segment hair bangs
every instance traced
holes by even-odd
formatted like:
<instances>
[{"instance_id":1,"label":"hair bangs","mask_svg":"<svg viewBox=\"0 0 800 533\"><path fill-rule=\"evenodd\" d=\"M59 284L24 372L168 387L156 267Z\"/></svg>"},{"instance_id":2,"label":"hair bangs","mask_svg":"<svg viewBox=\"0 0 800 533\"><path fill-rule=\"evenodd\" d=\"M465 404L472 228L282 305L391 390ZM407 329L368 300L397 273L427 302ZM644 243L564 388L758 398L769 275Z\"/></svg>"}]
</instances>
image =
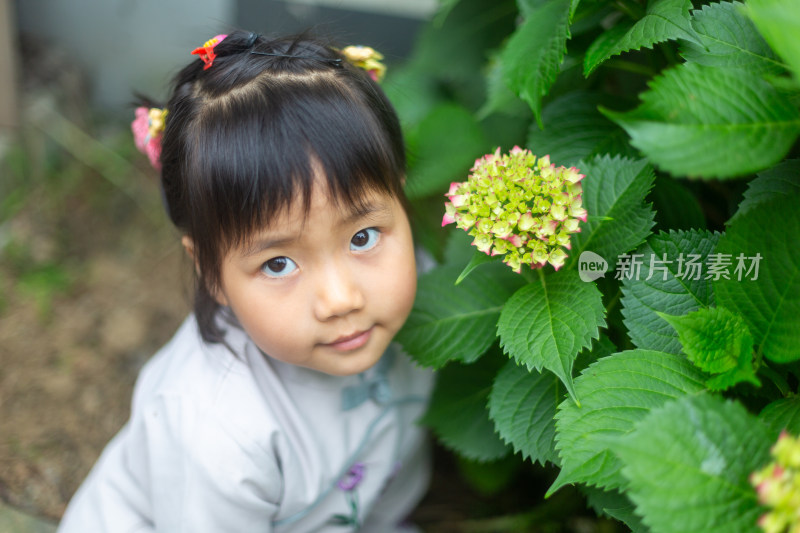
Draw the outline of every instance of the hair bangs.
<instances>
[{"instance_id":1,"label":"hair bangs","mask_svg":"<svg viewBox=\"0 0 800 533\"><path fill-rule=\"evenodd\" d=\"M195 211L210 215L197 221L193 233L207 236L219 245L219 254L241 244L261 228L267 227L281 213L300 202L304 210L309 210L312 186L324 184L333 201L340 205L359 205L368 192L376 191L403 199L401 185L405 169L404 155L395 153L397 132L387 131L366 103L359 102L330 75L331 79L307 84L302 79L277 82L265 77L253 85L273 85L262 89L255 87L207 104L197 119L194 143L195 152L187 155L192 172L209 178L192 181L196 189L190 192Z\"/></svg>"}]
</instances>

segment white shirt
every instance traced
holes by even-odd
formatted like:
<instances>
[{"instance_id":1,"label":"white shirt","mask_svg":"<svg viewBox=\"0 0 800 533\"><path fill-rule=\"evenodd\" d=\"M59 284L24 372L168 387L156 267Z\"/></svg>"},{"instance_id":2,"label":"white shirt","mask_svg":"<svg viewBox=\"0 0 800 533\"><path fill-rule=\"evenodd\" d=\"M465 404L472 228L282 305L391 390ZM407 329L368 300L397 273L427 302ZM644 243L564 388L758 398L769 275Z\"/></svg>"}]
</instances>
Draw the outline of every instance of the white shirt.
<instances>
[{"instance_id":1,"label":"white shirt","mask_svg":"<svg viewBox=\"0 0 800 533\"><path fill-rule=\"evenodd\" d=\"M429 478L429 463L424 431L414 423L422 413L433 381L430 373L413 365L396 347L391 347L377 365L361 375L338 377L276 361L263 355L240 329L229 326L225 341L237 357L225 345L203 343L193 316L188 317L171 341L144 366L135 388L130 421L113 438L68 507L57 533L232 532L393 532L424 494Z\"/></svg>"}]
</instances>

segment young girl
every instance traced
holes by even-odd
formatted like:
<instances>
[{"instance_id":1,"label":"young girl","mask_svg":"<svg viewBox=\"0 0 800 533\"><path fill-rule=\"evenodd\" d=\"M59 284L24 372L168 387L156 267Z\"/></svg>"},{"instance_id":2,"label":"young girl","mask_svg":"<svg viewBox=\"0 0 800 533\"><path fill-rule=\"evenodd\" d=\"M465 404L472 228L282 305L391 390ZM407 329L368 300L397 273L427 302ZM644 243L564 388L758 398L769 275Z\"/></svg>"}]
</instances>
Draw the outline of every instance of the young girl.
<instances>
[{"instance_id":1,"label":"young girl","mask_svg":"<svg viewBox=\"0 0 800 533\"><path fill-rule=\"evenodd\" d=\"M411 311L416 285L414 249L402 191L405 166L403 141L396 113L373 78L375 74L356 67L339 52L307 37L270 40L256 34L239 31L213 39L192 53L200 56L177 75L167 109L149 111L150 136L138 141L160 168L166 207L197 270L195 310L172 339L142 370L134 392L131 418L109 445L68 507L59 529L60 533L227 532L397 531L426 489L429 474L423 431L414 423L423 411L432 380L390 342ZM140 111L139 131L149 112Z\"/></svg>"}]
</instances>

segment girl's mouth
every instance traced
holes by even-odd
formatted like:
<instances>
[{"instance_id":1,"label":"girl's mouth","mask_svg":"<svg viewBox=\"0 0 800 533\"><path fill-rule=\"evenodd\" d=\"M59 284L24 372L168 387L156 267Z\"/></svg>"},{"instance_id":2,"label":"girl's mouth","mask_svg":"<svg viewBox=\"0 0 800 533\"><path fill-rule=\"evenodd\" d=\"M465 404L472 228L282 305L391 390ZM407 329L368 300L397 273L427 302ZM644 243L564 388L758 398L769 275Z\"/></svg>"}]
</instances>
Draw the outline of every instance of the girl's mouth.
<instances>
[{"instance_id":1,"label":"girl's mouth","mask_svg":"<svg viewBox=\"0 0 800 533\"><path fill-rule=\"evenodd\" d=\"M373 327L370 327L369 329L340 337L330 343L324 345L338 351L349 351L357 349L365 345L370 338Z\"/></svg>"}]
</instances>

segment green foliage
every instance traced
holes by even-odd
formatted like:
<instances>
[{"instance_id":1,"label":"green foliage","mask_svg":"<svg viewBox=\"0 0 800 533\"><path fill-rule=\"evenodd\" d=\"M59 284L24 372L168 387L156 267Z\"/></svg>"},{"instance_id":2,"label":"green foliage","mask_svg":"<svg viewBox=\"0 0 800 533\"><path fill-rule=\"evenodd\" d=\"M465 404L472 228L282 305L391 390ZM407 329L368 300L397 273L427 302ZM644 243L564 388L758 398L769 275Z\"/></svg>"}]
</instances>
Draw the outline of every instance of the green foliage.
<instances>
[{"instance_id":1,"label":"green foliage","mask_svg":"<svg viewBox=\"0 0 800 533\"><path fill-rule=\"evenodd\" d=\"M572 382L572 367L578 352L590 345L591 339L598 337L598 328L605 325L603 318L604 311L599 290L593 285L582 282L572 271L568 276L542 276L539 283L531 283L519 290L507 301L497 324L497 332L504 350L519 363L527 366L529 370L546 368L559 377L574 400L579 403Z\"/></svg>"},{"instance_id":2,"label":"green foliage","mask_svg":"<svg viewBox=\"0 0 800 533\"><path fill-rule=\"evenodd\" d=\"M760 381L755 376L753 365L753 338L742 318L723 308L703 308L681 317L675 316L661 315L677 332L685 354L689 360L706 373L717 375L706 383L711 390L723 390L743 381L748 381L760 387Z\"/></svg>"},{"instance_id":3,"label":"green foliage","mask_svg":"<svg viewBox=\"0 0 800 533\"><path fill-rule=\"evenodd\" d=\"M761 202L793 193L800 193L800 160L795 159L785 161L765 171L759 173L757 178L749 182L748 188L744 193L744 197L735 216L740 216Z\"/></svg>"},{"instance_id":4,"label":"green foliage","mask_svg":"<svg viewBox=\"0 0 800 533\"><path fill-rule=\"evenodd\" d=\"M759 414L759 418L769 427L773 430L773 434L778 434L781 430L786 430L796 435L800 433L800 397L792 397L776 400L765 407Z\"/></svg>"},{"instance_id":5,"label":"green foliage","mask_svg":"<svg viewBox=\"0 0 800 533\"><path fill-rule=\"evenodd\" d=\"M437 391L425 421L447 446L469 459L496 460L513 450L516 459L559 469L549 494L575 483L594 510L622 521L634 531L754 531L761 509L747 477L768 460L770 446L781 430L800 434L800 251L795 243L800 232L800 39L800 5L794 0L701 1L677 0L621 0L617 1L519 0L516 5L488 0L447 1L431 26L424 31L408 67L398 79L421 91L418 100L399 106L409 133L409 189L414 198L438 209L439 215L417 217L418 235L444 263L421 278L415 308L398 339L420 363L438 369ZM517 144L560 165L580 168L583 205L589 216L572 237L567 262L556 272L549 266L517 275L490 257L477 255L459 231L446 240L439 225L449 181L465 181L475 156ZM472 467L472 478L484 476L492 492L507 475L495 477ZM582 270L606 262L606 272Z\"/></svg>"},{"instance_id":6,"label":"green foliage","mask_svg":"<svg viewBox=\"0 0 800 533\"><path fill-rule=\"evenodd\" d=\"M618 256L638 246L647 238L653 225L654 214L649 204L645 204L644 200L653 184L654 175L652 167L644 160L634 160L618 157L599 156L589 161L580 163L580 167L583 173L592 176L592 180L585 180L583 197L585 209L594 217L583 225L581 232L573 235L572 244L575 251L571 256L576 259L583 251L591 251L606 259L613 268Z\"/></svg>"},{"instance_id":7,"label":"green foliage","mask_svg":"<svg viewBox=\"0 0 800 533\"><path fill-rule=\"evenodd\" d=\"M566 51L566 42L569 36L570 0L548 0L531 9L525 21L512 35L505 47L501 58L503 65L505 83L529 105L541 126L541 98L546 94L558 75L560 65Z\"/></svg>"},{"instance_id":8,"label":"green foliage","mask_svg":"<svg viewBox=\"0 0 800 533\"><path fill-rule=\"evenodd\" d=\"M515 452L520 452L524 458L539 462L543 464L547 461L556 462L554 447L555 426L553 422L557 406L563 398L563 388L558 378L551 373L530 372L523 366L518 365L515 361L509 360L497 375L489 399L489 413L501 438L512 445Z\"/></svg>"},{"instance_id":9,"label":"green foliage","mask_svg":"<svg viewBox=\"0 0 800 533\"><path fill-rule=\"evenodd\" d=\"M597 108L603 100L599 93L592 93L584 91L574 91L555 99L544 106L542 114L543 129L536 124L531 125L526 144L537 154L550 155L552 161L556 161L564 165L577 165L581 159L588 160L598 154L613 153L626 153L627 147L624 131L601 114Z\"/></svg>"},{"instance_id":10,"label":"green foliage","mask_svg":"<svg viewBox=\"0 0 800 533\"><path fill-rule=\"evenodd\" d=\"M800 41L796 38L800 31L800 12L794 0L750 0L747 4L747 13L765 39L779 55L783 58L793 71L795 78L800 78Z\"/></svg>"},{"instance_id":11,"label":"green foliage","mask_svg":"<svg viewBox=\"0 0 800 533\"><path fill-rule=\"evenodd\" d=\"M511 295L518 281L507 269L479 269L456 287L454 283L461 268L454 266L435 270L421 277L412 314L398 335L398 341L422 364L438 368L453 359L470 362L480 357L495 341L495 324L506 301Z\"/></svg>"},{"instance_id":12,"label":"green foliage","mask_svg":"<svg viewBox=\"0 0 800 533\"><path fill-rule=\"evenodd\" d=\"M689 11L692 6L691 0L655 0L648 3L645 15L630 26L624 25L617 26L611 31L603 33L587 50L584 63L584 73L588 76L603 62L610 57L635 49L651 48L654 44L669 40L683 39L700 44L700 38L692 27L689 15Z\"/></svg>"},{"instance_id":13,"label":"green foliage","mask_svg":"<svg viewBox=\"0 0 800 533\"><path fill-rule=\"evenodd\" d=\"M756 72L778 74L785 70L785 66L777 57L761 36L751 21L744 16L741 2L725 2L703 6L702 10L694 12L693 25L700 39L699 44L689 41L682 43L682 56L688 61L710 66L741 68Z\"/></svg>"},{"instance_id":14,"label":"green foliage","mask_svg":"<svg viewBox=\"0 0 800 533\"><path fill-rule=\"evenodd\" d=\"M731 258L736 266L729 278L721 278L713 284L718 304L740 314L748 325L760 352L768 359L778 362L788 362L800 359L797 341L800 328L800 249L786 236L800 233L800 219L796 211L800 197L799 193L783 195L752 208L732 222L725 234L720 240L717 252ZM759 268L756 276L756 264Z\"/></svg>"},{"instance_id":15,"label":"green foliage","mask_svg":"<svg viewBox=\"0 0 800 533\"><path fill-rule=\"evenodd\" d=\"M755 72L711 67L695 63L687 63L668 70L651 82L651 90L641 95L642 105L635 110L624 113L605 111L606 115L623 127L631 137L631 143L664 170L678 176L730 178L745 175L777 163L785 156L800 132L800 113L789 97L776 89Z\"/></svg>"},{"instance_id":16,"label":"green foliage","mask_svg":"<svg viewBox=\"0 0 800 533\"><path fill-rule=\"evenodd\" d=\"M620 464L613 451L613 436L626 433L651 410L664 404L667 400L698 392L703 388L702 374L684 359L667 353L643 350L633 350L606 357L589 366L575 381L576 392L583 402L580 407L569 401L562 402L556 416L556 446L561 462L561 472L551 488L551 493L567 483L581 482L610 489L623 488L626 483L620 472Z\"/></svg>"},{"instance_id":17,"label":"green foliage","mask_svg":"<svg viewBox=\"0 0 800 533\"><path fill-rule=\"evenodd\" d=\"M656 234L637 252L642 266L639 276L624 279L622 287L622 313L629 337L636 347L680 354L680 345L677 333L658 313L682 315L713 303L713 292L711 281L705 279L700 269L716 246L718 235L705 231L692 230L687 232L682 231Z\"/></svg>"},{"instance_id":18,"label":"green foliage","mask_svg":"<svg viewBox=\"0 0 800 533\"><path fill-rule=\"evenodd\" d=\"M674 532L697 531L721 533L736 531L758 531L756 524L760 511L754 488L748 482L749 474L768 461L770 440L766 427L740 405L705 394L685 396L652 411L636 425L633 431L619 440L615 448L624 465L622 473L629 481L628 493L646 523L653 531Z\"/></svg>"},{"instance_id":19,"label":"green foliage","mask_svg":"<svg viewBox=\"0 0 800 533\"><path fill-rule=\"evenodd\" d=\"M442 370L431 400L431 406L421 422L431 427L442 443L455 450L468 459L478 461L495 461L508 454L509 448L495 433L493 424L488 415L486 407L492 384L492 377L496 374L499 358L487 358L470 365L452 364Z\"/></svg>"},{"instance_id":20,"label":"green foliage","mask_svg":"<svg viewBox=\"0 0 800 533\"><path fill-rule=\"evenodd\" d=\"M485 141L483 134L474 117L463 107L452 105L441 105L432 110L420 123L418 135L415 139L416 151L412 154L415 159L414 171L409 175L408 194L410 198L417 198L447 189L450 182L458 180L472 165L473 160L482 154ZM444 147L440 144L445 138L449 145Z\"/></svg>"}]
</instances>

